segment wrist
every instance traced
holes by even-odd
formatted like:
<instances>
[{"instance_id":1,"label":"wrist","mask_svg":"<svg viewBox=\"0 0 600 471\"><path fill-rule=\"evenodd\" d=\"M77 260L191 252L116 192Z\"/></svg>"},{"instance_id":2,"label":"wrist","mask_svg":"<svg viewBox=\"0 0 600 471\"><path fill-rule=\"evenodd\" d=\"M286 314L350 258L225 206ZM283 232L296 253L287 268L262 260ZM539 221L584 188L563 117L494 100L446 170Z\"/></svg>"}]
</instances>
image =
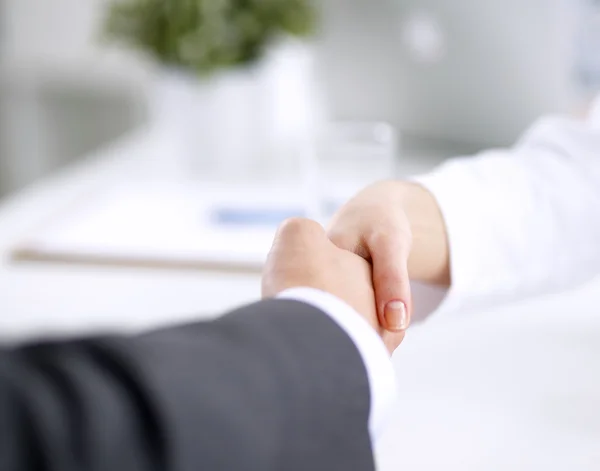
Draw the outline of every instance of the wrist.
<instances>
[{"instance_id":1,"label":"wrist","mask_svg":"<svg viewBox=\"0 0 600 471\"><path fill-rule=\"evenodd\" d=\"M400 182L399 188L400 202L402 209L406 215L412 236L412 247L408 262L408 272L411 279L437 285L446 286L450 285L449 249L445 223L435 197L422 185L412 182Z\"/></svg>"}]
</instances>

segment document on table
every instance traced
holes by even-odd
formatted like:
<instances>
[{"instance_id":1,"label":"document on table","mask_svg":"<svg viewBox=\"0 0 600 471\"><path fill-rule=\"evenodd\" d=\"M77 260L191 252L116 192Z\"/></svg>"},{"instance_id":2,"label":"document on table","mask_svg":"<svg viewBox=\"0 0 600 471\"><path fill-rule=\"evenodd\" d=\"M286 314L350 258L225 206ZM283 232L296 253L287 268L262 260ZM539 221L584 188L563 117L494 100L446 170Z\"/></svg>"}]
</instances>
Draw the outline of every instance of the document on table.
<instances>
[{"instance_id":1,"label":"document on table","mask_svg":"<svg viewBox=\"0 0 600 471\"><path fill-rule=\"evenodd\" d=\"M109 188L88 198L82 198L20 241L13 249L13 259L18 260L185 269L226 269L244 271L260 271L270 249L278 223L287 217L305 214L305 209L297 191L281 188L255 188L154 184L147 183Z\"/></svg>"}]
</instances>

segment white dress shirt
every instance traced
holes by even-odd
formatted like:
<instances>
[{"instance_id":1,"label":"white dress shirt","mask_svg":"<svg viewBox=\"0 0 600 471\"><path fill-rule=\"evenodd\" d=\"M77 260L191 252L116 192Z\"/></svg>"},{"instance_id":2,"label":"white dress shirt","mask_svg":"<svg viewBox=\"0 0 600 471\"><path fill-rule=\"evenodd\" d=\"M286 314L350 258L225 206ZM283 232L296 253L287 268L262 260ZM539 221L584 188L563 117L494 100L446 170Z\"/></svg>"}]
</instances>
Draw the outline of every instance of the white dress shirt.
<instances>
[{"instance_id":1,"label":"white dress shirt","mask_svg":"<svg viewBox=\"0 0 600 471\"><path fill-rule=\"evenodd\" d=\"M565 290L589 280L600 272L600 98L593 107L589 120L579 120L562 117L545 117L534 124L512 149L489 151L474 157L451 160L430 174L416 179L435 196L445 221L449 239L452 286L438 310L440 314L449 312L468 313L534 295ZM417 290L415 297L415 306L427 303ZM419 313L420 317L429 313L434 306L429 305L426 312Z\"/></svg>"},{"instance_id":2,"label":"white dress shirt","mask_svg":"<svg viewBox=\"0 0 600 471\"><path fill-rule=\"evenodd\" d=\"M421 285L414 286L413 299L417 312L415 318L421 318L435 311L449 315L466 313L542 293L563 290L589 280L600 272L600 98L586 121L560 117L546 117L535 123L512 149L488 151L477 156L453 159L430 174L415 178L435 196L444 218L449 239L452 285L448 291ZM385 424L386 412L394 400L396 384L390 360L381 340L362 318L352 308L333 296L313 289L301 288L284 292L281 297L307 302L319 308L339 324L356 344L367 369L371 391L371 407L370 428L372 439L376 440Z\"/></svg>"}]
</instances>

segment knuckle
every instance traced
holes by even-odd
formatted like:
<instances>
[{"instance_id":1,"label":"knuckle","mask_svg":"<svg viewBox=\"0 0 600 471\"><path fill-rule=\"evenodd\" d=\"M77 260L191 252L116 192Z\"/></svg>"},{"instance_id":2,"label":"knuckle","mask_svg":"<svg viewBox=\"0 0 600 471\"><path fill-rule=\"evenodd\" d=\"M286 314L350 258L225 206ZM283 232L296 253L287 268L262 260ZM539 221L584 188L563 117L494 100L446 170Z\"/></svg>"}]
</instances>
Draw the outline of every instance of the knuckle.
<instances>
[{"instance_id":1,"label":"knuckle","mask_svg":"<svg viewBox=\"0 0 600 471\"><path fill-rule=\"evenodd\" d=\"M365 237L367 244L372 247L378 247L383 249L390 248L410 249L412 245L412 232L409 227L396 224L382 224L378 229L370 231Z\"/></svg>"},{"instance_id":2,"label":"knuckle","mask_svg":"<svg viewBox=\"0 0 600 471\"><path fill-rule=\"evenodd\" d=\"M299 217L294 217L286 219L281 225L278 232L280 238L289 239L303 238L317 235L323 232L323 230L319 223L315 221Z\"/></svg>"}]
</instances>

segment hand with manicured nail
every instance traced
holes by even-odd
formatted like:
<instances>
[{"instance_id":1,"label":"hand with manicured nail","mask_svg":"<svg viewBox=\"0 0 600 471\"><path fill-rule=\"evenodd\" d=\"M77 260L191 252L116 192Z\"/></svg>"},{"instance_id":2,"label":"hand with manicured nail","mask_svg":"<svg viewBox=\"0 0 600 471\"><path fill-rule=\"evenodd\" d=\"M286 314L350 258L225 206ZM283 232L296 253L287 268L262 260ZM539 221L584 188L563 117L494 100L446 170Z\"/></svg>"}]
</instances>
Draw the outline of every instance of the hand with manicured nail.
<instances>
[{"instance_id":1,"label":"hand with manicured nail","mask_svg":"<svg viewBox=\"0 0 600 471\"><path fill-rule=\"evenodd\" d=\"M317 222L297 218L286 221L279 229L264 269L262 284L263 297L274 297L288 289L298 287L306 287L318 289L334 295L344 301L362 316L382 337L385 332L381 327L377 316L372 278L372 267L367 261L353 253L338 247L329 240L325 231ZM384 339L386 346L391 353L397 348L402 339L402 335L397 335L393 338Z\"/></svg>"},{"instance_id":2,"label":"hand with manicured nail","mask_svg":"<svg viewBox=\"0 0 600 471\"><path fill-rule=\"evenodd\" d=\"M373 278L378 316L381 326L388 331L383 339L389 346L400 342L410 322L413 309L410 284L410 278L429 283L444 285L449 284L449 269L447 239L443 219L436 201L429 192L417 184L399 181L384 181L369 186L353 198L334 216L328 231L329 239L339 247L357 254L373 264Z\"/></svg>"},{"instance_id":3,"label":"hand with manicured nail","mask_svg":"<svg viewBox=\"0 0 600 471\"><path fill-rule=\"evenodd\" d=\"M329 239L340 248L354 252L372 263L377 312L380 324L388 332L384 338L386 344L395 343L401 340L410 323L411 306L411 292L408 271L408 260L412 244L412 231L407 217L402 208L400 193L394 190L395 182L384 182L365 189L349 202L334 216L328 231Z\"/></svg>"}]
</instances>

